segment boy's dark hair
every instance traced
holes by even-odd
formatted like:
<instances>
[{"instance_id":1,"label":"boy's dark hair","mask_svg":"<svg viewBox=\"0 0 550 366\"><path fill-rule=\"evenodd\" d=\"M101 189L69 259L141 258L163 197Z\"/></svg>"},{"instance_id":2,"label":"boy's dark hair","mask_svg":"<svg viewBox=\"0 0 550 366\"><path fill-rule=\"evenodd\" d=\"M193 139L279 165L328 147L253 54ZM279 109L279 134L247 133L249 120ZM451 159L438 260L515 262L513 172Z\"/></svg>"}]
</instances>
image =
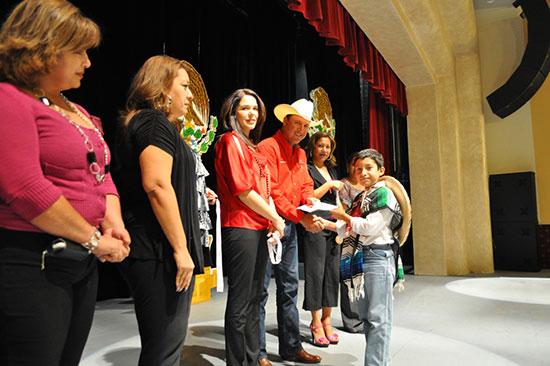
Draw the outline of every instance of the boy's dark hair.
<instances>
[{"instance_id":1,"label":"boy's dark hair","mask_svg":"<svg viewBox=\"0 0 550 366\"><path fill-rule=\"evenodd\" d=\"M355 157L355 161L362 159L369 158L370 158L377 164L378 168L379 169L383 167L384 165L384 159L381 153L374 149L364 149L360 151L359 151Z\"/></svg>"}]
</instances>

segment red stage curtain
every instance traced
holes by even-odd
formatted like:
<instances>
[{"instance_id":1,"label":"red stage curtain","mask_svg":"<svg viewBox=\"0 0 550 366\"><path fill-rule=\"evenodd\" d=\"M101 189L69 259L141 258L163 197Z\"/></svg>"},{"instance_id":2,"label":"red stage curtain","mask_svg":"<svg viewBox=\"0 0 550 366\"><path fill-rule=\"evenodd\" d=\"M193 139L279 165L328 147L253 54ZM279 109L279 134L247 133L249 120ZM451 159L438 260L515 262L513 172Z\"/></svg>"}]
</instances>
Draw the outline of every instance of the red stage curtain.
<instances>
[{"instance_id":1,"label":"red stage curtain","mask_svg":"<svg viewBox=\"0 0 550 366\"><path fill-rule=\"evenodd\" d=\"M356 72L363 71L362 76L371 85L372 89L376 90L386 102L394 106L403 116L407 116L407 107L405 87L380 54L338 0L289 0L289 9L302 13L309 23L314 26L320 35L327 38L326 44L340 47L338 53L344 57L344 62Z\"/></svg>"},{"instance_id":2,"label":"red stage curtain","mask_svg":"<svg viewBox=\"0 0 550 366\"><path fill-rule=\"evenodd\" d=\"M390 145L389 142L390 138L389 133L389 108L382 97L376 92L369 90L369 148L375 149L383 155L386 174L390 175L391 169Z\"/></svg>"}]
</instances>

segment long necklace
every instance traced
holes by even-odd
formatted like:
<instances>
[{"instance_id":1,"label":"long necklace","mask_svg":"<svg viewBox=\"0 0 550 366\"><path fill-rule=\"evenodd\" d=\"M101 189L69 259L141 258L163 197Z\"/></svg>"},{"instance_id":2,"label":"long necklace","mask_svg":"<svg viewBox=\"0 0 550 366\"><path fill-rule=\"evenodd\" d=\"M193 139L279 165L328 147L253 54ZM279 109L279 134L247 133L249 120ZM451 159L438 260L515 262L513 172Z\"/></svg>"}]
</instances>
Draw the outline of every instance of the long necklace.
<instances>
[{"instance_id":1,"label":"long necklace","mask_svg":"<svg viewBox=\"0 0 550 366\"><path fill-rule=\"evenodd\" d=\"M110 164L108 164L109 154L106 142L105 141L101 132L89 118L85 115L71 102L62 94L60 92L60 95L73 112L76 114L93 129L100 139L104 149L104 159L105 165L104 174L101 174L101 168L97 161L97 159L92 142L80 126L75 122L58 106L52 103L47 97L43 96L38 99L42 102L62 115L70 124L74 126L84 139L84 144L87 151L87 160L89 164L89 170L95 177L98 182L103 183L110 169Z\"/></svg>"},{"instance_id":2,"label":"long necklace","mask_svg":"<svg viewBox=\"0 0 550 366\"><path fill-rule=\"evenodd\" d=\"M254 162L255 161L259 168L260 174L260 178L263 178L265 182L265 192L268 198L270 197L270 173L266 163L265 167L261 164L256 155L256 150L255 152L252 148L251 150L251 154L253 158Z\"/></svg>"}]
</instances>

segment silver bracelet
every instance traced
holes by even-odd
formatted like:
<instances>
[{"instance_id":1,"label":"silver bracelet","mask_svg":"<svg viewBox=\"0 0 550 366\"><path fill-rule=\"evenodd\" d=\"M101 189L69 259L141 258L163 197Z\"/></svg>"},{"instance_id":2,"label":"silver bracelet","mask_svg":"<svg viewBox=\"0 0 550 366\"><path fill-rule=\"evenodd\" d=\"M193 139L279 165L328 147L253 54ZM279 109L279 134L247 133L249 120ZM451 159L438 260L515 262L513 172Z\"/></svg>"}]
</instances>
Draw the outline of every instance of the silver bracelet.
<instances>
[{"instance_id":1,"label":"silver bracelet","mask_svg":"<svg viewBox=\"0 0 550 366\"><path fill-rule=\"evenodd\" d=\"M96 228L94 226L94 232L90 240L84 243L80 244L91 252L98 248L98 244L99 246L99 241L102 235L100 231Z\"/></svg>"}]
</instances>

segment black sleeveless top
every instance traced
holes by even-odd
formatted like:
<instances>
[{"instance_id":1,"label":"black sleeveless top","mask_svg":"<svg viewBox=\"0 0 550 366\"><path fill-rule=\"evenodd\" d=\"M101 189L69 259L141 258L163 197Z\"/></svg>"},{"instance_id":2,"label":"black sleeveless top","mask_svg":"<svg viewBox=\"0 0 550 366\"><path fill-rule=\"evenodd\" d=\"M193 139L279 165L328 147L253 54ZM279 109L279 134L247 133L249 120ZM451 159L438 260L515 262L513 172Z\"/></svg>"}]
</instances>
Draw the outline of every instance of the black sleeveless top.
<instances>
[{"instance_id":1,"label":"black sleeveless top","mask_svg":"<svg viewBox=\"0 0 550 366\"><path fill-rule=\"evenodd\" d=\"M200 231L197 200L195 164L194 152L187 145L175 127L162 112L154 109L145 109L136 114L130 121L119 144L117 156L119 160L113 173L114 179L120 195L123 219L132 239L130 257L138 259L159 260L165 262L170 270L177 270L173 256L173 250L156 218L147 195L143 188L139 157L143 150L151 145L155 146L165 151L173 157L171 180L177 199L182 222L187 241L188 249L195 265L195 274L203 273L204 264L203 253L200 240Z\"/></svg>"}]
</instances>

